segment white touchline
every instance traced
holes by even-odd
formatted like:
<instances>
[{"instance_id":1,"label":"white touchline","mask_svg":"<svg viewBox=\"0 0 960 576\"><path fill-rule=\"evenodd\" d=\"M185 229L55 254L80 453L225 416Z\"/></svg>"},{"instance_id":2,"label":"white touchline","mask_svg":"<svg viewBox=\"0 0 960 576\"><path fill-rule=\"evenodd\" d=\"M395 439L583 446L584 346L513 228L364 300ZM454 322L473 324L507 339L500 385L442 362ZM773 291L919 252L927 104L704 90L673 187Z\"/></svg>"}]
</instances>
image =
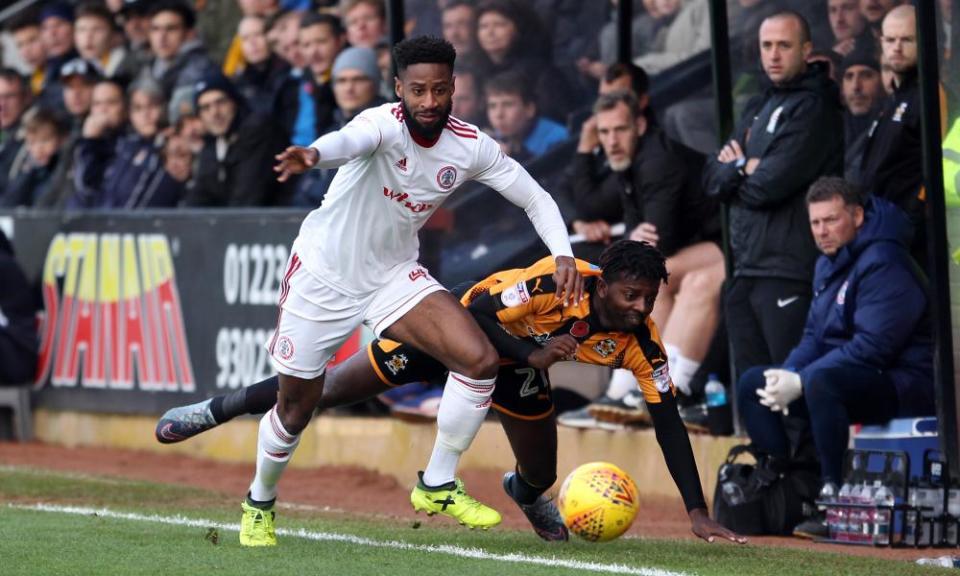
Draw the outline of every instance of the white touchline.
<instances>
[{"instance_id":1,"label":"white touchline","mask_svg":"<svg viewBox=\"0 0 960 576\"><path fill-rule=\"evenodd\" d=\"M378 540L352 535L298 529L294 530L279 528L275 531L279 535L321 541L347 542L356 545L440 554L467 558L566 568L575 570L646 576L688 576L689 573L650 568L563 559L554 557L491 553L479 548L465 548L457 546L413 544L395 540ZM96 515L102 518L112 518L124 520L201 528L214 528L235 532L239 531L239 524L228 524L181 516L165 516L113 511L109 509L41 504L28 505L7 504L9 508L46 512L80 515Z\"/></svg>"}]
</instances>

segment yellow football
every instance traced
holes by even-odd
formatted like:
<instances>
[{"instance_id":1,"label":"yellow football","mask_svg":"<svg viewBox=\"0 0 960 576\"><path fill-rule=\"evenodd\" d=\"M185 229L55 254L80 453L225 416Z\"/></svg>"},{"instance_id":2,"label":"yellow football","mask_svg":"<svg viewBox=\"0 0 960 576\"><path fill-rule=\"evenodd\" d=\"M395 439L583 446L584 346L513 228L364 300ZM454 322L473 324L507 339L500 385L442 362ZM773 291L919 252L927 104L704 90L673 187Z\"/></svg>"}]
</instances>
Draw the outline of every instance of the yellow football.
<instances>
[{"instance_id":1,"label":"yellow football","mask_svg":"<svg viewBox=\"0 0 960 576\"><path fill-rule=\"evenodd\" d=\"M595 462L581 465L569 474L562 484L558 498L558 508L565 524L571 532L589 541L598 542L610 541L618 537L628 530L637 514L638 506L638 495L636 485L630 476L620 468L612 464L604 462Z\"/></svg>"}]
</instances>

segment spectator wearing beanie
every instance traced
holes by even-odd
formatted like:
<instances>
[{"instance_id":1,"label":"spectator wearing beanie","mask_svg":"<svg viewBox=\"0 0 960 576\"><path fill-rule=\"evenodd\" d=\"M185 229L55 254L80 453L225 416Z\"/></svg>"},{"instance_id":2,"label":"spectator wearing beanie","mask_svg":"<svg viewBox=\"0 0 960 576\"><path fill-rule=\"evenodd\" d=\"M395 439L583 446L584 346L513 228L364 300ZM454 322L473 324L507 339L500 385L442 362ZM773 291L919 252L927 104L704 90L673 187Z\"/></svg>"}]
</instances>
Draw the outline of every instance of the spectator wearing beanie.
<instances>
[{"instance_id":1,"label":"spectator wearing beanie","mask_svg":"<svg viewBox=\"0 0 960 576\"><path fill-rule=\"evenodd\" d=\"M384 99L379 96L378 89L380 75L375 51L369 48L353 47L345 50L336 58L332 70L332 79L334 95L337 106L330 130L339 130L363 110L386 103ZM320 205L337 169L314 169L303 175L296 187L293 201L294 205L314 208Z\"/></svg>"},{"instance_id":2,"label":"spectator wearing beanie","mask_svg":"<svg viewBox=\"0 0 960 576\"><path fill-rule=\"evenodd\" d=\"M233 84L217 72L198 82L194 88L194 105L204 128L204 142L198 158L193 188L186 193L185 204L192 206L258 206L283 203L281 195L284 189L276 183L273 170L274 156L282 151L284 146L272 118L250 112Z\"/></svg>"},{"instance_id":3,"label":"spectator wearing beanie","mask_svg":"<svg viewBox=\"0 0 960 576\"><path fill-rule=\"evenodd\" d=\"M375 51L369 48L353 47L343 51L335 60L332 72L334 95L337 106L335 113L335 126L331 129L339 129L360 112L365 109L386 102L378 94L378 86L380 75Z\"/></svg>"},{"instance_id":4,"label":"spectator wearing beanie","mask_svg":"<svg viewBox=\"0 0 960 576\"><path fill-rule=\"evenodd\" d=\"M74 48L74 35L73 30L74 12L72 6L64 2L54 2L47 5L41 10L40 17L41 40L46 56L43 86L39 98L39 102L43 107L58 111L63 111L62 86L60 80L60 70L63 64L79 55Z\"/></svg>"}]
</instances>

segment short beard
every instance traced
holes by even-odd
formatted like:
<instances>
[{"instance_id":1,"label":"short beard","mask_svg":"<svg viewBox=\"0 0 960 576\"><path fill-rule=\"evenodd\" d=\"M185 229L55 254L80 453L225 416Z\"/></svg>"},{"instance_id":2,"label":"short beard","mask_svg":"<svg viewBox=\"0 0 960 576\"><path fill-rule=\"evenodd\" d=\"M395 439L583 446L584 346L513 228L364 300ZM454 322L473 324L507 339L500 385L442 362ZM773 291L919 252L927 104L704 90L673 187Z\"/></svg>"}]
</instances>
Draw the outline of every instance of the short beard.
<instances>
[{"instance_id":1,"label":"short beard","mask_svg":"<svg viewBox=\"0 0 960 576\"><path fill-rule=\"evenodd\" d=\"M401 98L401 105L405 121L409 129L421 138L432 141L438 139L447 123L452 109L452 103L444 110L442 110L436 126L431 128L426 127L417 121L405 103Z\"/></svg>"},{"instance_id":2,"label":"short beard","mask_svg":"<svg viewBox=\"0 0 960 576\"><path fill-rule=\"evenodd\" d=\"M611 170L618 173L627 171L631 167L632 163L632 158L625 158L624 160L616 162L610 161L608 160Z\"/></svg>"}]
</instances>

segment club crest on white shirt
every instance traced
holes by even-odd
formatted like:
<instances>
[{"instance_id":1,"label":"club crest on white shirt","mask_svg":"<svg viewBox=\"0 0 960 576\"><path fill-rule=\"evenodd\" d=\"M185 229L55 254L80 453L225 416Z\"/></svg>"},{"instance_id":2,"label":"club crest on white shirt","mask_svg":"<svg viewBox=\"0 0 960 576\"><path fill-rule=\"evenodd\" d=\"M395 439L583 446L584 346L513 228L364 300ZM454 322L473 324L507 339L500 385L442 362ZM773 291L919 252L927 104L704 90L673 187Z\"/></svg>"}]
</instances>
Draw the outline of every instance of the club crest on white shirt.
<instances>
[{"instance_id":1,"label":"club crest on white shirt","mask_svg":"<svg viewBox=\"0 0 960 576\"><path fill-rule=\"evenodd\" d=\"M449 165L440 169L436 178L438 185L445 190L452 188L456 181L457 173L455 167Z\"/></svg>"}]
</instances>

